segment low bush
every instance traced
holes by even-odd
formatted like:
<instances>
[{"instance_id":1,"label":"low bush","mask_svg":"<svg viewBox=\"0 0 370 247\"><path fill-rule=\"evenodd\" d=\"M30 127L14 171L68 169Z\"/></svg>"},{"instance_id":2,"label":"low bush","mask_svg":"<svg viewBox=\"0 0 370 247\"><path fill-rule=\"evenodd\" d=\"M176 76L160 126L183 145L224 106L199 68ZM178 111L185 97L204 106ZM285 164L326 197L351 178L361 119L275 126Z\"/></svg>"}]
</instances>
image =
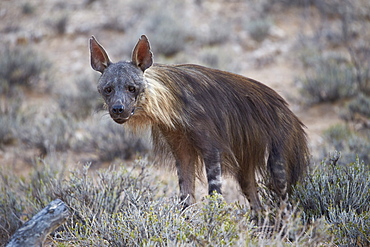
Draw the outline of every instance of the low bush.
<instances>
[{"instance_id":1,"label":"low bush","mask_svg":"<svg viewBox=\"0 0 370 247\"><path fill-rule=\"evenodd\" d=\"M302 224L300 213L286 211L284 215L281 210L267 211L265 216L267 220L260 226L249 220L247 209L237 204L228 204L218 195L206 197L204 201L183 210L181 204L177 198L163 198L157 197L157 187L160 183L153 173L149 162L141 159L128 168L116 168L112 167L104 171L90 172L88 164L81 169L76 169L66 176L65 172L65 164L51 159L47 161L38 160L35 164L30 180L19 178L2 170L0 180L1 199L0 210L0 233L4 243L22 223L29 219L50 201L59 198L69 206L73 216L53 233L49 241L56 246L205 246L259 246L268 244L272 246L317 246L324 243L330 243L330 238L327 234L325 222L318 220L312 225ZM270 225L271 217L275 217L275 226Z\"/></svg>"},{"instance_id":2,"label":"low bush","mask_svg":"<svg viewBox=\"0 0 370 247\"><path fill-rule=\"evenodd\" d=\"M195 34L195 38L205 47L210 46L215 46L223 44L227 42L231 37L230 30L229 30L232 23L228 20L225 18L220 18L220 16L217 16L209 21L209 24L205 27L201 29Z\"/></svg>"},{"instance_id":3,"label":"low bush","mask_svg":"<svg viewBox=\"0 0 370 247\"><path fill-rule=\"evenodd\" d=\"M370 133L366 130L361 132L357 132L351 129L345 125L339 124L331 127L324 132L323 135L325 142L322 155L332 152L336 150L341 151L341 158L339 162L346 164L352 162L358 157L360 161L362 161L369 165L370 159L370 155L368 151L370 150Z\"/></svg>"},{"instance_id":4,"label":"low bush","mask_svg":"<svg viewBox=\"0 0 370 247\"><path fill-rule=\"evenodd\" d=\"M88 76L84 76L77 78L75 83L77 92L73 93L69 90L65 92L59 93L58 98L58 103L62 113L68 117L73 118L78 120L82 120L90 116L94 113L103 108L103 101L100 96L96 88L95 81L92 84L92 80Z\"/></svg>"},{"instance_id":5,"label":"low bush","mask_svg":"<svg viewBox=\"0 0 370 247\"><path fill-rule=\"evenodd\" d=\"M54 151L65 151L71 147L71 140L75 133L76 123L59 113L55 114L52 112L42 114L35 112L38 110L35 108L33 109L27 109L27 113L22 113L22 119L19 120L19 127L17 131L17 137L24 143L33 149L35 147L39 149L41 156L45 155Z\"/></svg>"},{"instance_id":6,"label":"low bush","mask_svg":"<svg viewBox=\"0 0 370 247\"><path fill-rule=\"evenodd\" d=\"M356 75L353 68L348 64L337 58L333 57L329 58L318 57L308 60L310 67L306 73L306 78L301 79L302 83L301 93L306 97L309 103L330 102L336 101L340 99L347 98L354 95L357 89Z\"/></svg>"},{"instance_id":7,"label":"low bush","mask_svg":"<svg viewBox=\"0 0 370 247\"><path fill-rule=\"evenodd\" d=\"M143 155L150 150L149 137L144 131L140 136L134 136L127 130L123 126L116 123L107 115L100 116L103 114L109 114L105 113L99 112L91 119L78 123L78 128L81 129L83 134L81 138L75 138L72 145L75 151L84 152L93 152L97 155L100 162L109 162L117 159L126 160L130 160L139 155Z\"/></svg>"},{"instance_id":8,"label":"low bush","mask_svg":"<svg viewBox=\"0 0 370 247\"><path fill-rule=\"evenodd\" d=\"M270 21L266 19L256 19L258 20L253 20L246 22L245 23L245 28L250 36L251 38L257 42L261 42L268 36L272 25Z\"/></svg>"},{"instance_id":9,"label":"low bush","mask_svg":"<svg viewBox=\"0 0 370 247\"><path fill-rule=\"evenodd\" d=\"M350 120L356 120L356 116L363 117L365 121L366 119L370 121L370 97L364 94L360 93L359 95L350 101L345 105L346 110L344 114L344 118Z\"/></svg>"},{"instance_id":10,"label":"low bush","mask_svg":"<svg viewBox=\"0 0 370 247\"><path fill-rule=\"evenodd\" d=\"M323 163L317 167L315 171L307 177L303 183L297 186L294 195L300 206L303 210L303 215L306 220L313 222L324 215L328 224L330 224L330 232L334 235L336 244L353 244L356 246L368 246L370 243L370 180L370 166L356 159L353 163L338 165L339 154L337 153L327 164Z\"/></svg>"},{"instance_id":11,"label":"low bush","mask_svg":"<svg viewBox=\"0 0 370 247\"><path fill-rule=\"evenodd\" d=\"M51 27L55 30L57 34L62 35L66 33L69 20L69 18L68 14L64 14L60 16L55 18L54 20L50 21L50 23Z\"/></svg>"},{"instance_id":12,"label":"low bush","mask_svg":"<svg viewBox=\"0 0 370 247\"><path fill-rule=\"evenodd\" d=\"M232 72L235 73L240 73L241 69L241 64L237 61L235 61L234 56L236 56L235 52L228 46L212 46L210 47L205 47L200 50L198 54L201 64L214 68Z\"/></svg>"},{"instance_id":13,"label":"low bush","mask_svg":"<svg viewBox=\"0 0 370 247\"><path fill-rule=\"evenodd\" d=\"M24 202L26 198L24 195L18 195L15 184L19 183L19 178L14 176L9 175L2 172L0 172L0 246L5 246L8 240L14 233L17 229L21 227L24 222L22 220L26 208ZM35 211L31 212L34 213Z\"/></svg>"},{"instance_id":14,"label":"low bush","mask_svg":"<svg viewBox=\"0 0 370 247\"><path fill-rule=\"evenodd\" d=\"M148 21L145 28L152 45L152 50L159 54L166 56L172 56L184 49L187 38L189 34L185 20L181 19L173 13L168 11L162 11L150 14L151 16L150 21Z\"/></svg>"},{"instance_id":15,"label":"low bush","mask_svg":"<svg viewBox=\"0 0 370 247\"><path fill-rule=\"evenodd\" d=\"M0 114L0 127L1 125L0 132L0 148L1 148L5 145L7 145L13 143L15 140L15 133L14 124L10 115L11 114Z\"/></svg>"},{"instance_id":16,"label":"low bush","mask_svg":"<svg viewBox=\"0 0 370 247\"><path fill-rule=\"evenodd\" d=\"M17 88L21 86L29 88L41 88L44 90L50 89L50 86L43 83L49 74L51 66L51 63L43 56L30 47L16 46L18 47L3 47L0 51L0 94L6 95L9 93L13 93Z\"/></svg>"},{"instance_id":17,"label":"low bush","mask_svg":"<svg viewBox=\"0 0 370 247\"><path fill-rule=\"evenodd\" d=\"M24 3L22 6L22 13L26 15L31 15L35 13L35 6L33 4L26 2L28 3Z\"/></svg>"},{"instance_id":18,"label":"low bush","mask_svg":"<svg viewBox=\"0 0 370 247\"><path fill-rule=\"evenodd\" d=\"M2 98L0 96L0 104L3 106L0 110L0 148L2 148L6 145L16 144L15 143L18 139L17 130L19 127L20 121L19 121L21 117L19 116L20 110L23 100L23 96L19 91L17 94L13 94L11 98L6 98L8 97Z\"/></svg>"}]
</instances>

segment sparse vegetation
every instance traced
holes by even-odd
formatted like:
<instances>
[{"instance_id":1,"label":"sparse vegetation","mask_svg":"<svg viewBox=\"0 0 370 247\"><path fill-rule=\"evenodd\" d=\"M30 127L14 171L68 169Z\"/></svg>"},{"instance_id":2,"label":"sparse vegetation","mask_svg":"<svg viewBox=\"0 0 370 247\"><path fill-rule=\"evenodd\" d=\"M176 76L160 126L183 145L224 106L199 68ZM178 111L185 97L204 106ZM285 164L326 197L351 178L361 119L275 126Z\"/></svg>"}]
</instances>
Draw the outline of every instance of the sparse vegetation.
<instances>
[{"instance_id":1,"label":"sparse vegetation","mask_svg":"<svg viewBox=\"0 0 370 247\"><path fill-rule=\"evenodd\" d=\"M348 126L340 124L328 128L323 134L326 145L325 144L322 150L322 154L325 155L330 152L334 152L335 150L339 150L342 155L341 161L344 163L349 163L356 159L356 157L368 164L370 161L370 156L368 151L370 147L370 143L369 132L365 130L361 132L357 132L352 129Z\"/></svg>"},{"instance_id":2,"label":"sparse vegetation","mask_svg":"<svg viewBox=\"0 0 370 247\"><path fill-rule=\"evenodd\" d=\"M370 128L368 121L370 121L370 97L362 93L361 93L355 98L354 98L346 104L345 108L346 108L345 112L343 114L343 118L350 121L355 121L357 120L362 121L365 126L364 127Z\"/></svg>"},{"instance_id":3,"label":"sparse vegetation","mask_svg":"<svg viewBox=\"0 0 370 247\"><path fill-rule=\"evenodd\" d=\"M70 17L66 14L63 15L58 17L51 23L52 27L56 30L57 34L61 35L65 34L67 29L69 18Z\"/></svg>"},{"instance_id":4,"label":"sparse vegetation","mask_svg":"<svg viewBox=\"0 0 370 247\"><path fill-rule=\"evenodd\" d=\"M333 102L340 99L347 98L354 95L357 89L354 68L343 62L340 59L332 58L315 57L308 63L311 68L303 80L301 92L308 98L311 103L326 102Z\"/></svg>"},{"instance_id":5,"label":"sparse vegetation","mask_svg":"<svg viewBox=\"0 0 370 247\"><path fill-rule=\"evenodd\" d=\"M17 94L13 94L11 98L4 98L0 96L0 102L5 104L4 108L0 110L0 149L7 145L11 145L16 143L18 138L17 133L17 129L19 126L19 114L23 96L19 91Z\"/></svg>"},{"instance_id":6,"label":"sparse vegetation","mask_svg":"<svg viewBox=\"0 0 370 247\"><path fill-rule=\"evenodd\" d=\"M369 71L370 58L369 53L370 47L367 41L370 34L368 31L370 22L363 19L370 8L369 4L362 1L345 2L337 1L326 2L318 1L313 1L309 3L315 6L321 20L335 19L335 22L328 22L324 21L319 23L315 32L310 35L302 35L300 50L302 63L305 69L306 76L300 80L302 88L301 92L306 98L309 103L334 102L341 107L340 116L346 123L332 126L323 133L324 141L319 151L322 156L335 150L341 151L341 164L348 164L353 162L357 159L357 163L363 162L368 165L370 161L369 151L370 145L370 114L368 109L370 104L369 95L370 88ZM353 217L344 214L343 218ZM344 236L347 240L350 236Z\"/></svg>"},{"instance_id":7,"label":"sparse vegetation","mask_svg":"<svg viewBox=\"0 0 370 247\"><path fill-rule=\"evenodd\" d=\"M222 46L224 47L210 47L202 49L202 50L199 55L200 62L205 65L211 67L236 73L240 72L241 69L240 64L237 63L233 58L235 54L231 51L231 48L227 46Z\"/></svg>"},{"instance_id":8,"label":"sparse vegetation","mask_svg":"<svg viewBox=\"0 0 370 247\"><path fill-rule=\"evenodd\" d=\"M237 204L228 204L219 196L207 197L205 201L183 211L177 198L166 198L156 196L158 180L151 175L151 169L146 160L136 162L130 169L112 167L106 170L90 174L88 165L73 171L64 180L62 171L63 164L51 166L51 163L41 162L37 163L29 181L25 179L19 184L12 174L5 175L2 171L0 189L7 192L0 207L1 219L1 234L7 238L20 226L21 221L27 220L38 210L42 208L51 200L59 198L66 202L71 208L73 215L69 220L52 234L51 241L57 246L134 246L138 245L151 246L201 246L205 245L220 246L260 246L268 243L274 246L281 246L283 242L299 246L307 245L314 246L325 243L330 244L330 235L328 238L326 224L320 220L313 224L302 224L299 214L291 213L287 211L283 214L279 211L266 213L266 220L272 216L277 217L275 226L266 221L260 228L250 221L246 209Z\"/></svg>"},{"instance_id":9,"label":"sparse vegetation","mask_svg":"<svg viewBox=\"0 0 370 247\"><path fill-rule=\"evenodd\" d=\"M75 82L76 84L76 92L70 92L74 90L69 89L62 92L58 92L58 104L63 114L68 117L73 118L77 120L83 120L90 116L91 116L99 110L103 109L103 103L101 98L99 94L96 89L95 81L86 75L78 77Z\"/></svg>"},{"instance_id":10,"label":"sparse vegetation","mask_svg":"<svg viewBox=\"0 0 370 247\"><path fill-rule=\"evenodd\" d=\"M337 164L340 154L336 153L327 164L322 163L316 170L305 179L304 183L297 187L295 195L300 204L303 209L305 221L315 221L315 219L325 216L326 220L330 226L330 231L333 235L337 244L353 244L357 246L368 246L370 243L370 203L370 171L368 163L364 163L357 159L352 163Z\"/></svg>"},{"instance_id":11,"label":"sparse vegetation","mask_svg":"<svg viewBox=\"0 0 370 247\"><path fill-rule=\"evenodd\" d=\"M245 23L245 27L249 34L251 38L257 42L262 42L269 34L271 27L271 23L269 20L265 19L259 19L255 20L252 20L248 21Z\"/></svg>"},{"instance_id":12,"label":"sparse vegetation","mask_svg":"<svg viewBox=\"0 0 370 247\"><path fill-rule=\"evenodd\" d=\"M87 134L84 138L75 141L74 148L79 151L92 152L98 155L99 161L104 162L114 161L116 159L130 160L140 155L144 155L149 152L150 146L145 137L145 131L142 135L142 139L134 136L122 126L117 124L107 116L99 116L99 114L107 114L105 113L99 113L91 122L91 120L81 123L80 128L87 130Z\"/></svg>"},{"instance_id":13,"label":"sparse vegetation","mask_svg":"<svg viewBox=\"0 0 370 247\"><path fill-rule=\"evenodd\" d=\"M152 16L150 20L146 25L146 29L149 36L150 34L154 39L152 39L153 48L160 54L167 56L172 56L184 49L189 30L187 30L187 27L183 20L177 16L173 13L169 12L162 12L158 13L152 13ZM159 32L162 35L154 35Z\"/></svg>"},{"instance_id":14,"label":"sparse vegetation","mask_svg":"<svg viewBox=\"0 0 370 247\"><path fill-rule=\"evenodd\" d=\"M327 101L331 102L369 92L369 82L370 48L367 41L369 33L366 31L363 32L358 30L369 30L369 21L363 21L364 9L370 10L370 6L367 4L362 5L362 1L346 2L340 2L336 1L323 3L319 1L315 1L311 3L319 10L321 20L326 20L334 16L337 18L337 22L330 23L324 21L319 29L310 36L304 35L302 39L302 45L303 51L301 59L306 69L306 77L302 79L302 92L308 99L312 103L323 102Z\"/></svg>"},{"instance_id":15,"label":"sparse vegetation","mask_svg":"<svg viewBox=\"0 0 370 247\"><path fill-rule=\"evenodd\" d=\"M31 3L27 2L28 3L24 3L22 7L22 13L28 15L30 15L34 13L35 12L35 8Z\"/></svg>"},{"instance_id":16,"label":"sparse vegetation","mask_svg":"<svg viewBox=\"0 0 370 247\"><path fill-rule=\"evenodd\" d=\"M10 47L5 46L0 49L0 94L6 95L10 93L14 93L19 87L34 88L41 88L48 89L48 85L41 85L45 80L51 67L51 63L43 56L30 47L25 47L21 46L17 47Z\"/></svg>"},{"instance_id":17,"label":"sparse vegetation","mask_svg":"<svg viewBox=\"0 0 370 247\"><path fill-rule=\"evenodd\" d=\"M231 34L229 29L231 24L229 20L228 20L217 18L212 19L206 30L203 31L196 34L197 38L201 41L200 42L206 46L213 46L220 47L217 45L221 45L227 42L230 38Z\"/></svg>"},{"instance_id":18,"label":"sparse vegetation","mask_svg":"<svg viewBox=\"0 0 370 247\"><path fill-rule=\"evenodd\" d=\"M24 115L24 118L20 120L20 126L17 134L22 141L29 146L38 148L39 151L39 155L43 156L51 153L54 151L67 151L67 149L71 147L70 142L75 130L75 124L67 118L60 114L46 113L43 117L35 113L36 108ZM32 122L32 125L28 124L28 123Z\"/></svg>"}]
</instances>

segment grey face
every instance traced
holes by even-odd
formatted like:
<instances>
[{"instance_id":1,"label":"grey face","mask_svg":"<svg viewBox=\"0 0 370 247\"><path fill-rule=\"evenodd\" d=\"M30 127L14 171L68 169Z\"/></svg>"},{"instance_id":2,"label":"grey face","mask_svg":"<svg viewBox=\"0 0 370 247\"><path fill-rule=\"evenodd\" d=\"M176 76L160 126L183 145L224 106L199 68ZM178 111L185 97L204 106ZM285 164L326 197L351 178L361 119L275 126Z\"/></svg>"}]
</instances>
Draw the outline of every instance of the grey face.
<instances>
[{"instance_id":1,"label":"grey face","mask_svg":"<svg viewBox=\"0 0 370 247\"><path fill-rule=\"evenodd\" d=\"M109 65L104 71L99 80L98 89L108 107L109 113L112 119L119 124L122 124L131 118L131 116L135 114L135 110L137 106L137 101L138 97L144 90L143 71L130 62L117 62Z\"/></svg>"}]
</instances>

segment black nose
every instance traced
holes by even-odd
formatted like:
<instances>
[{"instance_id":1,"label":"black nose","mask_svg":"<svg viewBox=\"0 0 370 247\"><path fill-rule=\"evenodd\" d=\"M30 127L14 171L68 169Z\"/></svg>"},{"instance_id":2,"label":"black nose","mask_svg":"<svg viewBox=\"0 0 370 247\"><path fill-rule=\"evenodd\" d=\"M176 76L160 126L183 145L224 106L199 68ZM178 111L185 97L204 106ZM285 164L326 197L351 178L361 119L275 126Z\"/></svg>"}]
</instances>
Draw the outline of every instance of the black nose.
<instances>
[{"instance_id":1,"label":"black nose","mask_svg":"<svg viewBox=\"0 0 370 247\"><path fill-rule=\"evenodd\" d=\"M124 111L124 106L122 105L113 105L112 110L113 113L116 114L122 114Z\"/></svg>"}]
</instances>

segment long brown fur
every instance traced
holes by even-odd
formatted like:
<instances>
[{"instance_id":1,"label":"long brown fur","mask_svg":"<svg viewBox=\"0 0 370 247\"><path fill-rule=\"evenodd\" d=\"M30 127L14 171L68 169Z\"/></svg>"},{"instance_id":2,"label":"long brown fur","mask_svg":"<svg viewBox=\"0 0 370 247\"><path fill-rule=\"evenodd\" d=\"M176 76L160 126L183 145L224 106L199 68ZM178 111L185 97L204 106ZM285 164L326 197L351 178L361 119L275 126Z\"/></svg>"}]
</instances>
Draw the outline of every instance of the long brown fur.
<instances>
[{"instance_id":1,"label":"long brown fur","mask_svg":"<svg viewBox=\"0 0 370 247\"><path fill-rule=\"evenodd\" d=\"M140 91L133 104L134 113L126 123L134 129L151 126L154 146L158 152L175 157L179 178L180 189L183 200L189 195L187 203L194 203L195 178L197 173L201 173L205 164L211 194L213 190L220 192L221 185L217 184L218 175L217 164L221 164L222 173L232 175L237 181L253 208L257 209L261 207L257 194L256 173L260 173L271 189L284 198L291 188L301 177L309 163L307 142L303 124L289 109L286 101L273 90L261 83L246 77L218 70L190 64L178 65L170 65L152 64L152 57L146 37L144 35L133 51L133 62L120 62L125 69L114 69L130 78L130 72L142 78ZM104 50L94 56L97 43L91 45L92 57L104 60L101 64L91 63L94 69L111 63ZM141 68L141 73L130 69L128 63ZM102 78L108 73L112 75L117 72L107 72L103 70ZM106 99L108 106L112 107L115 103L109 103L112 99ZM101 87L104 87L104 79L100 80Z\"/></svg>"}]
</instances>

